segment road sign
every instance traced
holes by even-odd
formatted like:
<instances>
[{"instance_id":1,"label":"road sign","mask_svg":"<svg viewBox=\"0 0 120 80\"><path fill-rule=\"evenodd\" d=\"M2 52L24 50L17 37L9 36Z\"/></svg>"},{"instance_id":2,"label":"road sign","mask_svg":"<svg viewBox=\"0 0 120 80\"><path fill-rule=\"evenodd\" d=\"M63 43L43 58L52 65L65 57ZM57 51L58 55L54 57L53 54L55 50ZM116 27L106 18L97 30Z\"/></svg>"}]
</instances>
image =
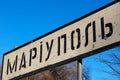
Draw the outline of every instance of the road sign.
<instances>
[{"instance_id":1,"label":"road sign","mask_svg":"<svg viewBox=\"0 0 120 80\"><path fill-rule=\"evenodd\" d=\"M97 53L98 51L102 51L108 48L113 47L120 44L120 2L113 2L109 4L108 5L101 8L78 19L68 24L67 24L56 30L38 38L19 47L15 49L4 54L3 60L2 79L2 80L17 79L27 75L30 75L44 70L49 69L52 67L55 67L62 64L76 60L79 57L84 57Z\"/></svg>"}]
</instances>

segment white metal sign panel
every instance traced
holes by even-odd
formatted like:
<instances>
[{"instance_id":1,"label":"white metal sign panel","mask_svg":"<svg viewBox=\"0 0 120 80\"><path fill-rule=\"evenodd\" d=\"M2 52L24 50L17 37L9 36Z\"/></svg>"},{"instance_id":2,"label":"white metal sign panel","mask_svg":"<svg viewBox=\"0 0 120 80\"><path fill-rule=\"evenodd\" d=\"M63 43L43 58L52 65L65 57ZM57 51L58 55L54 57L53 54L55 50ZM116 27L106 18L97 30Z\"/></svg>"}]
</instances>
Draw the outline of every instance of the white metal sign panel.
<instances>
[{"instance_id":1,"label":"white metal sign panel","mask_svg":"<svg viewBox=\"0 0 120 80\"><path fill-rule=\"evenodd\" d=\"M13 79L17 78L19 76L31 73L31 72L39 70L44 70L44 68L48 68L52 65L57 64L59 65L60 62L63 62L68 60L73 59L77 57L82 55L87 54L92 51L97 50L104 47L105 48L113 44L120 43L120 2L117 2L108 7L105 8L85 18L79 19L69 24L64 26L64 28L62 28L47 35L33 41L34 42L29 42L29 43L19 48L9 52L4 55L3 68L2 76L2 80L6 80Z\"/></svg>"}]
</instances>

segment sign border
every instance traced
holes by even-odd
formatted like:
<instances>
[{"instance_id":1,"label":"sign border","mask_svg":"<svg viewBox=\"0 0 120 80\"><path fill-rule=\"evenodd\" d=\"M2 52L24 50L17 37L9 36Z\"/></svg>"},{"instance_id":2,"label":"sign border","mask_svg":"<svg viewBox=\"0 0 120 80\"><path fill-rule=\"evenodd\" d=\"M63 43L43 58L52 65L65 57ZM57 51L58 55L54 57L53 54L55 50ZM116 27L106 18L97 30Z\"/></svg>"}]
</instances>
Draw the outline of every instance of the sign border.
<instances>
[{"instance_id":1,"label":"sign border","mask_svg":"<svg viewBox=\"0 0 120 80\"><path fill-rule=\"evenodd\" d=\"M75 57L74 57L70 59L68 59L64 61L54 64L48 66L43 68L41 68L37 70L33 71L29 73L18 76L11 79L9 80L12 80L21 79L32 75L43 71L47 70L51 68L57 67L64 64L74 61L80 58L84 58L98 53L104 51L115 47L120 45L120 40L119 42L108 45L98 49L96 49L92 51L85 53L82 55ZM87 17L100 11L110 6L119 2L120 2L119 0L115 0L117 1L114 1L100 8L85 15L73 21L71 21L71 22L59 27L59 28L56 29L48 33L37 38L22 45L14 49L3 54L2 64L2 68L1 79L2 79L3 68L4 62L4 56L14 51L18 50L18 49L23 47L33 42L37 41L37 40L47 36L55 32L68 26L74 23Z\"/></svg>"}]
</instances>

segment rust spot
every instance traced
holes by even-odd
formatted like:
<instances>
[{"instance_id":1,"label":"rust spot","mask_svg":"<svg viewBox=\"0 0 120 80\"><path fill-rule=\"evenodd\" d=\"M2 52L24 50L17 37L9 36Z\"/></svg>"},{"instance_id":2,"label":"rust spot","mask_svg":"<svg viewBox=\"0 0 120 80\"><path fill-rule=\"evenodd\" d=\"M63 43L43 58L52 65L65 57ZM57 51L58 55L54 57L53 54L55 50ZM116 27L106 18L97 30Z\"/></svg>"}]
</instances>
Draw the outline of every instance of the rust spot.
<instances>
[{"instance_id":1,"label":"rust spot","mask_svg":"<svg viewBox=\"0 0 120 80\"><path fill-rule=\"evenodd\" d=\"M94 48L96 46L93 44L92 48Z\"/></svg>"},{"instance_id":2,"label":"rust spot","mask_svg":"<svg viewBox=\"0 0 120 80\"><path fill-rule=\"evenodd\" d=\"M101 35L98 35L98 37L101 37Z\"/></svg>"}]
</instances>

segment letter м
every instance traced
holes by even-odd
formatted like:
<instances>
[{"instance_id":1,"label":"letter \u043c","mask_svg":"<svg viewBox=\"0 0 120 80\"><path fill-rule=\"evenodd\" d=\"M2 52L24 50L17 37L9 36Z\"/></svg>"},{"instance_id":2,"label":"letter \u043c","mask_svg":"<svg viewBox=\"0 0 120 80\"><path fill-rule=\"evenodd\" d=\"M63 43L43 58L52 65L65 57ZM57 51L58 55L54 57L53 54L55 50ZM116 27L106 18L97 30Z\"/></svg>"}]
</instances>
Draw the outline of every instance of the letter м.
<instances>
[{"instance_id":1,"label":"letter \u043c","mask_svg":"<svg viewBox=\"0 0 120 80\"><path fill-rule=\"evenodd\" d=\"M7 64L7 75L10 73L8 72L13 73L13 70L15 73L17 69L17 65L18 57L16 54L16 57L14 61L13 65L11 65L10 60L11 59L8 59Z\"/></svg>"}]
</instances>

